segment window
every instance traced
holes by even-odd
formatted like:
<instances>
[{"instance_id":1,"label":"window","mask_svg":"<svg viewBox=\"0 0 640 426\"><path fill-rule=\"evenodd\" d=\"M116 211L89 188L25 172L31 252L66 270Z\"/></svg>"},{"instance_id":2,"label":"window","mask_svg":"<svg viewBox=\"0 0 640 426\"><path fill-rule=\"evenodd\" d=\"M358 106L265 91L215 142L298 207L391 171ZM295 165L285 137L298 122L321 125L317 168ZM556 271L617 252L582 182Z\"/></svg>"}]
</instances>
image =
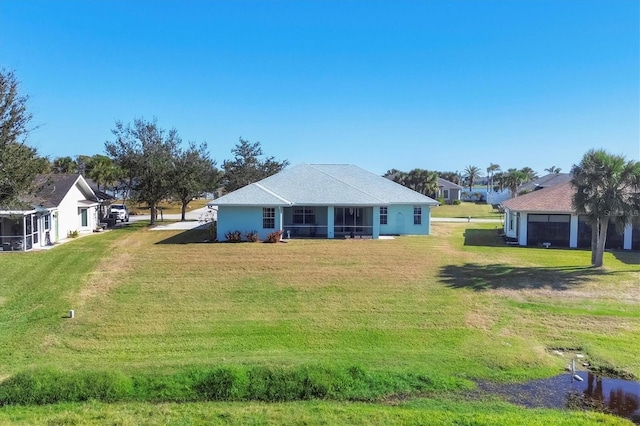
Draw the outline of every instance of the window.
<instances>
[{"instance_id":1,"label":"window","mask_svg":"<svg viewBox=\"0 0 640 426\"><path fill-rule=\"evenodd\" d=\"M44 217L44 228L45 230L49 230L50 228L50 214L46 214Z\"/></svg>"},{"instance_id":2,"label":"window","mask_svg":"<svg viewBox=\"0 0 640 426\"><path fill-rule=\"evenodd\" d=\"M275 227L275 208L263 208L263 228L266 229L274 229Z\"/></svg>"},{"instance_id":3,"label":"window","mask_svg":"<svg viewBox=\"0 0 640 426\"><path fill-rule=\"evenodd\" d=\"M380 207L380 223L381 225L385 225L388 224L388 207Z\"/></svg>"},{"instance_id":4,"label":"window","mask_svg":"<svg viewBox=\"0 0 640 426\"><path fill-rule=\"evenodd\" d=\"M421 219L422 215L422 211L421 206L414 206L414 225L421 225L422 221Z\"/></svg>"},{"instance_id":5,"label":"window","mask_svg":"<svg viewBox=\"0 0 640 426\"><path fill-rule=\"evenodd\" d=\"M80 213L81 217L81 226L83 227L87 227L88 225L88 213L87 209L81 209Z\"/></svg>"},{"instance_id":6,"label":"window","mask_svg":"<svg viewBox=\"0 0 640 426\"><path fill-rule=\"evenodd\" d=\"M311 207L295 207L293 211L293 224L315 224L316 220L315 219L315 210Z\"/></svg>"},{"instance_id":7,"label":"window","mask_svg":"<svg viewBox=\"0 0 640 426\"><path fill-rule=\"evenodd\" d=\"M443 193L442 197L445 199L449 199L449 189L443 189Z\"/></svg>"}]
</instances>

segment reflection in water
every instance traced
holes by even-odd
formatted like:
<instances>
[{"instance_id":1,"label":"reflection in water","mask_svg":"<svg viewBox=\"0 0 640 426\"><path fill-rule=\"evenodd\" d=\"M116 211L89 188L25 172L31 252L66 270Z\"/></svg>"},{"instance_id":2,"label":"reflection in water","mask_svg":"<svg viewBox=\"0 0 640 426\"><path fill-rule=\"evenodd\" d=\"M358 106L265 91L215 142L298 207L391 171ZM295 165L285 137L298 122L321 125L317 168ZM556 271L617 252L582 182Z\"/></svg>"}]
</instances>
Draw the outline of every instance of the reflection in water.
<instances>
[{"instance_id":1,"label":"reflection in water","mask_svg":"<svg viewBox=\"0 0 640 426\"><path fill-rule=\"evenodd\" d=\"M622 380L601 378L589 372L586 382L587 386L584 392L585 404L596 404L602 406L604 411L624 417L630 418L635 421L640 421L640 383Z\"/></svg>"},{"instance_id":2,"label":"reflection in water","mask_svg":"<svg viewBox=\"0 0 640 426\"><path fill-rule=\"evenodd\" d=\"M510 402L532 408L538 407L555 408L585 409L604 412L627 418L636 423L640 424L640 382L617 379L603 378L587 372L576 373L585 381L574 380L571 374L565 374L546 379L532 381L520 384L510 385L481 382L477 384L480 390L500 395Z\"/></svg>"}]
</instances>

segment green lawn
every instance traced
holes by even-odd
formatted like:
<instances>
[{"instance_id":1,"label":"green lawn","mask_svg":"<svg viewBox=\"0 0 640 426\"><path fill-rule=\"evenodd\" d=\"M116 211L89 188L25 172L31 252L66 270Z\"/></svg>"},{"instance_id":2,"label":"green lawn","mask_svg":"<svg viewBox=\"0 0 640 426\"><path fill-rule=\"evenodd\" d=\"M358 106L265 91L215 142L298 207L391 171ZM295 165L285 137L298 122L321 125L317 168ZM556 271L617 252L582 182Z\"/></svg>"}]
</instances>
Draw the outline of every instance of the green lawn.
<instances>
[{"instance_id":1,"label":"green lawn","mask_svg":"<svg viewBox=\"0 0 640 426\"><path fill-rule=\"evenodd\" d=\"M442 396L440 402L390 403L354 405L343 402L303 402L274 405L251 402L161 406L167 417L253 419L259 423L302 422L319 414L332 424L338 412L357 423L366 423L369 414L385 423L423 423L422 403L446 420L461 419L472 424L581 422L585 417L553 411L530 411L503 404L484 404L476 419L457 393L473 386L473 379L515 381L550 376L561 372L568 360L552 354L552 347L585 353L592 363L640 376L640 269L637 255L607 253L603 272L588 267L590 252L573 250L516 248L501 245L494 225L433 223L431 237L402 237L391 240L297 240L280 244L175 244L190 240L201 241L206 235L146 230L139 225L78 239L49 251L0 255L0 377L8 378L21 371L47 367L69 372L116 371L126 375L169 375L200 368L250 368L255 367L348 369L356 365L374 374L417 374L429 378L429 393ZM34 423L104 411L108 419L124 424L143 423L152 407L144 404L103 406L97 403L37 408L7 407L0 409L0 420ZM148 417L148 424L164 424L162 414ZM76 311L75 319L62 318L70 308ZM395 412L404 413L394 421Z\"/></svg>"},{"instance_id":2,"label":"green lawn","mask_svg":"<svg viewBox=\"0 0 640 426\"><path fill-rule=\"evenodd\" d=\"M448 218L446 217L459 218L468 218L470 215L472 218L493 219L501 219L504 215L486 203L464 202L458 205L442 205L431 209L431 216L440 218L441 217Z\"/></svg>"}]
</instances>

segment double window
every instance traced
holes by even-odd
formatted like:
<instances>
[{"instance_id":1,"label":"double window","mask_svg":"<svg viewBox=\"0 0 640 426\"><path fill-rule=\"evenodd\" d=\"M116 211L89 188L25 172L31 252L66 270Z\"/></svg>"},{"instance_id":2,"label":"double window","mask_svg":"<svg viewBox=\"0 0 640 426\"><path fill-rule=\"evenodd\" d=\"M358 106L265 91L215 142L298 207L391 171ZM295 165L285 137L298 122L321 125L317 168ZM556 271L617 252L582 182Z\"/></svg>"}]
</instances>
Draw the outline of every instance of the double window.
<instances>
[{"instance_id":1,"label":"double window","mask_svg":"<svg viewBox=\"0 0 640 426\"><path fill-rule=\"evenodd\" d=\"M414 225L421 225L422 221L422 210L421 206L414 206L414 215L413 213L414 219Z\"/></svg>"},{"instance_id":2,"label":"double window","mask_svg":"<svg viewBox=\"0 0 640 426\"><path fill-rule=\"evenodd\" d=\"M316 220L315 219L315 211L313 207L294 207L293 212L293 223L299 225L308 225L315 224Z\"/></svg>"},{"instance_id":3,"label":"double window","mask_svg":"<svg viewBox=\"0 0 640 426\"><path fill-rule=\"evenodd\" d=\"M263 228L266 229L274 229L275 227L275 208L263 208Z\"/></svg>"},{"instance_id":4,"label":"double window","mask_svg":"<svg viewBox=\"0 0 640 426\"><path fill-rule=\"evenodd\" d=\"M388 224L388 207L384 206L385 207L380 207L380 223L381 225L385 225Z\"/></svg>"}]
</instances>

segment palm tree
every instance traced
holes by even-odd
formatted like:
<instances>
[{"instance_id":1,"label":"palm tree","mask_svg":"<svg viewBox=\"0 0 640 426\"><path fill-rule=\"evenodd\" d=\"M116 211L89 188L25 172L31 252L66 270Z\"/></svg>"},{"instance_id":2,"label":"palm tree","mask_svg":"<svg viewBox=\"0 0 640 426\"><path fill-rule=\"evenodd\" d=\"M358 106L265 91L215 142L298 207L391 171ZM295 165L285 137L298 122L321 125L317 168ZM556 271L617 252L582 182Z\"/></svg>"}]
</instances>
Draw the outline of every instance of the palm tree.
<instances>
[{"instance_id":1,"label":"palm tree","mask_svg":"<svg viewBox=\"0 0 640 426\"><path fill-rule=\"evenodd\" d=\"M493 182L495 172L499 171L500 169L500 165L492 163L490 163L490 165L487 169L486 168L488 177L487 184L487 189L493 189L494 184L494 180Z\"/></svg>"},{"instance_id":2,"label":"palm tree","mask_svg":"<svg viewBox=\"0 0 640 426\"><path fill-rule=\"evenodd\" d=\"M627 223L640 221L638 214L640 210L640 161L626 161L623 156L610 154L603 150L592 150L585 154L579 165L573 165L571 182L576 191L573 197L573 205L578 215L585 215L592 229L592 254L591 261L593 266L598 267L603 266L603 257L608 227L610 222L615 226L617 230L622 231Z\"/></svg>"},{"instance_id":3,"label":"palm tree","mask_svg":"<svg viewBox=\"0 0 640 426\"><path fill-rule=\"evenodd\" d=\"M537 174L534 170L529 167L525 167L519 170L524 174L525 178L524 182L528 182L538 178Z\"/></svg>"},{"instance_id":4,"label":"palm tree","mask_svg":"<svg viewBox=\"0 0 640 426\"><path fill-rule=\"evenodd\" d=\"M507 170L507 171L503 178L503 182L505 187L509 189L512 198L517 195L517 188L522 184L528 181L528 175L521 170L519 170L512 168Z\"/></svg>"},{"instance_id":5,"label":"palm tree","mask_svg":"<svg viewBox=\"0 0 640 426\"><path fill-rule=\"evenodd\" d=\"M561 168L554 166L549 167L551 168L545 168L544 170L549 173L554 174L559 174L561 170Z\"/></svg>"},{"instance_id":6,"label":"palm tree","mask_svg":"<svg viewBox=\"0 0 640 426\"><path fill-rule=\"evenodd\" d=\"M478 167L474 166L467 166L464 171L463 177L464 177L466 183L468 184L470 192L473 190L473 187L475 183L480 177L480 170Z\"/></svg>"},{"instance_id":7,"label":"palm tree","mask_svg":"<svg viewBox=\"0 0 640 426\"><path fill-rule=\"evenodd\" d=\"M425 195L432 195L437 192L438 188L437 181L437 173L426 170L417 168L410 171L407 175L405 186L409 187L415 191Z\"/></svg>"}]
</instances>

